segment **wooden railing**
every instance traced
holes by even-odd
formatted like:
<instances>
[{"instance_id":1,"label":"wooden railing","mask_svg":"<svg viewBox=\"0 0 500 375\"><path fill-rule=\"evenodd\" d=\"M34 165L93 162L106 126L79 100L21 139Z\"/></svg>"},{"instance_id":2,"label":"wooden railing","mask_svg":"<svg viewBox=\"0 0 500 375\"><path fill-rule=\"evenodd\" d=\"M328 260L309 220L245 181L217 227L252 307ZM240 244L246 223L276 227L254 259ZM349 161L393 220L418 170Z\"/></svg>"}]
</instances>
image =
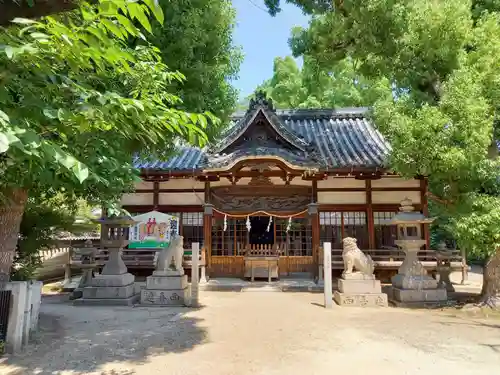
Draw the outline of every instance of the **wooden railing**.
<instances>
[{"instance_id":1,"label":"wooden railing","mask_svg":"<svg viewBox=\"0 0 500 375\"><path fill-rule=\"evenodd\" d=\"M404 259L404 252L396 249L378 249L374 250L363 250L364 254L369 254L374 261L376 268L384 268L388 269L399 268ZM422 250L417 254L425 269L432 270L436 269L437 265L436 258L434 250ZM450 260L452 269L457 270L467 267L462 253L458 250L453 250ZM332 249L332 268L337 269L343 269L342 249ZM318 253L318 264L323 265L323 250L321 247Z\"/></svg>"},{"instance_id":2,"label":"wooden railing","mask_svg":"<svg viewBox=\"0 0 500 375\"><path fill-rule=\"evenodd\" d=\"M127 267L136 268L144 268L149 269L154 268L156 251L151 249L139 250L135 249L131 250L125 248L122 252L122 259ZM100 267L104 266L104 265L108 259L108 250L98 250L96 257L96 264ZM190 268L192 263L192 255L190 249L185 249L183 264L184 268ZM76 252L73 251L71 257L71 265L78 267L81 263L80 255ZM205 265L206 259L206 252L203 247L200 252L200 265Z\"/></svg>"},{"instance_id":3,"label":"wooden railing","mask_svg":"<svg viewBox=\"0 0 500 375\"><path fill-rule=\"evenodd\" d=\"M278 256L283 254L283 251L278 244L248 244L240 253L245 256Z\"/></svg>"}]
</instances>

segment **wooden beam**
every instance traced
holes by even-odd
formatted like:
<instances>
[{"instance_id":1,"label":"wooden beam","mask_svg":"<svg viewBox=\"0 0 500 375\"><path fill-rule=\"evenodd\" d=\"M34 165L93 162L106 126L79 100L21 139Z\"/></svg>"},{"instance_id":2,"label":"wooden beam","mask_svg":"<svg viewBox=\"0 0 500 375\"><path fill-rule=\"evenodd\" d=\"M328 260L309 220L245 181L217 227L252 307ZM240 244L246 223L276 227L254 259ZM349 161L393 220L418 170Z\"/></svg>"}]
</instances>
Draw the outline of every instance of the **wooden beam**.
<instances>
[{"instance_id":1,"label":"wooden beam","mask_svg":"<svg viewBox=\"0 0 500 375\"><path fill-rule=\"evenodd\" d=\"M203 212L203 206L199 205L158 205L156 210L162 212ZM155 207L152 205L124 205L123 208L128 211L132 213L142 213L149 212L155 210Z\"/></svg>"},{"instance_id":2,"label":"wooden beam","mask_svg":"<svg viewBox=\"0 0 500 375\"><path fill-rule=\"evenodd\" d=\"M420 192L422 187L373 187L372 186L371 191L411 191ZM318 188L319 193L320 192L349 192L366 191L366 185L365 187L353 188L330 187L328 188ZM364 180L366 181L370 181L371 184L371 180Z\"/></svg>"},{"instance_id":3,"label":"wooden beam","mask_svg":"<svg viewBox=\"0 0 500 375\"><path fill-rule=\"evenodd\" d=\"M423 178L420 180L421 188L421 209L423 214L428 217L429 213L428 208L428 199L427 194L428 186L428 182L427 178ZM430 248L430 229L429 224L424 224L423 229L424 238L426 242L426 249L429 250Z\"/></svg>"},{"instance_id":4,"label":"wooden beam","mask_svg":"<svg viewBox=\"0 0 500 375\"><path fill-rule=\"evenodd\" d=\"M153 182L153 206L156 211L159 204L159 187L160 183L158 181L154 181L156 182Z\"/></svg>"},{"instance_id":5,"label":"wooden beam","mask_svg":"<svg viewBox=\"0 0 500 375\"><path fill-rule=\"evenodd\" d=\"M311 215L311 237L313 264L314 269L312 273L314 278L318 276L318 265L319 258L318 258L320 243L320 228L319 215L319 211Z\"/></svg>"},{"instance_id":6,"label":"wooden beam","mask_svg":"<svg viewBox=\"0 0 500 375\"><path fill-rule=\"evenodd\" d=\"M209 208L213 207L209 205L205 205L204 208L203 232L203 244L206 254L206 268L209 276L211 276L212 270L211 262L212 256L212 227L213 211Z\"/></svg>"},{"instance_id":7,"label":"wooden beam","mask_svg":"<svg viewBox=\"0 0 500 375\"><path fill-rule=\"evenodd\" d=\"M364 204L320 204L320 211L334 212L349 211L366 211L368 205ZM400 204L372 204L372 210L376 212L399 212ZM415 210L421 210L423 205L418 204L414 204Z\"/></svg>"},{"instance_id":8,"label":"wooden beam","mask_svg":"<svg viewBox=\"0 0 500 375\"><path fill-rule=\"evenodd\" d=\"M210 181L205 181L204 192L204 199L205 203L210 203L211 201L210 185Z\"/></svg>"},{"instance_id":9,"label":"wooden beam","mask_svg":"<svg viewBox=\"0 0 500 375\"><path fill-rule=\"evenodd\" d=\"M166 180L176 178L196 178L202 180L208 179L213 181L225 176L231 176L231 175L244 177L248 173L248 177L252 177L254 173L261 173L257 171L241 171L235 174L231 170L223 171L210 171L196 170L174 171L163 170L143 169L140 175L146 180L159 179ZM310 179L323 179L328 176L341 177L350 176L365 179L378 179L384 176L396 176L398 174L371 167L358 167L354 168L341 168L329 169L328 171L320 170L314 173ZM291 175L302 176L304 171L302 170L292 170L285 168ZM283 175L283 171L262 171L267 174L268 172L275 173L279 176ZM265 162L265 160L260 161Z\"/></svg>"},{"instance_id":10,"label":"wooden beam","mask_svg":"<svg viewBox=\"0 0 500 375\"><path fill-rule=\"evenodd\" d=\"M368 235L368 241L369 249L375 249L375 237L374 218L372 202L372 191L371 180L365 180L366 194L366 201L367 205L366 210L367 217Z\"/></svg>"}]
</instances>

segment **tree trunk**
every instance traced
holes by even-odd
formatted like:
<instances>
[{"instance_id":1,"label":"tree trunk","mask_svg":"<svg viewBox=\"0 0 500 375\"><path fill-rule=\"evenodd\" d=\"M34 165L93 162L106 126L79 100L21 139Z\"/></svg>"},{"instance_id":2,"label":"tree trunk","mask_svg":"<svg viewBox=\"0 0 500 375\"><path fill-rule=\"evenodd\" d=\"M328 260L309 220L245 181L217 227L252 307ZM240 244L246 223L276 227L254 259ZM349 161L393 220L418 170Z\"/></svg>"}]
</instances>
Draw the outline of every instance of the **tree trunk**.
<instances>
[{"instance_id":1,"label":"tree trunk","mask_svg":"<svg viewBox=\"0 0 500 375\"><path fill-rule=\"evenodd\" d=\"M483 285L481 295L482 304L486 305L494 309L500 309L500 248L496 249L496 253L489 257L485 264L483 268Z\"/></svg>"},{"instance_id":2,"label":"tree trunk","mask_svg":"<svg viewBox=\"0 0 500 375\"><path fill-rule=\"evenodd\" d=\"M4 288L6 282L8 282L10 278L10 272L14 257L17 244L20 226L27 201L28 194L26 190L20 189L13 189L15 190L4 191L4 199L2 203L0 203L0 291Z\"/></svg>"}]
</instances>

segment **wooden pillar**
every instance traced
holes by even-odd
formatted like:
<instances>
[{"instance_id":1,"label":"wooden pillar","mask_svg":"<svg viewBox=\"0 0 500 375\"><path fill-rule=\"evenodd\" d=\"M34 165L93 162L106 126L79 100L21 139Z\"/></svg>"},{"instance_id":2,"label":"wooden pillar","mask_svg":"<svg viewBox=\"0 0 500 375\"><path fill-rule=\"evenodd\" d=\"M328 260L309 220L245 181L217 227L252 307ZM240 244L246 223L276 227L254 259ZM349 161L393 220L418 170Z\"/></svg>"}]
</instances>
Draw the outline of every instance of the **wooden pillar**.
<instances>
[{"instance_id":1,"label":"wooden pillar","mask_svg":"<svg viewBox=\"0 0 500 375\"><path fill-rule=\"evenodd\" d=\"M371 180L365 180L366 196L366 201L367 207L366 212L367 216L368 238L368 246L370 250L375 250L375 236L374 219L372 203L372 189Z\"/></svg>"},{"instance_id":2,"label":"wooden pillar","mask_svg":"<svg viewBox=\"0 0 500 375\"><path fill-rule=\"evenodd\" d=\"M421 198L422 212L424 215L428 217L429 213L428 206L428 200L427 196L428 186L428 182L427 178L422 178L420 181L421 194ZM423 227L423 232L424 238L426 242L426 250L430 250L430 231L429 224L424 224Z\"/></svg>"},{"instance_id":3,"label":"wooden pillar","mask_svg":"<svg viewBox=\"0 0 500 375\"><path fill-rule=\"evenodd\" d=\"M308 205L308 213L311 221L312 239L312 246L313 268L313 278L317 277L319 263L318 254L320 245L319 220L319 214L318 209L319 205L316 203L312 203Z\"/></svg>"},{"instance_id":4,"label":"wooden pillar","mask_svg":"<svg viewBox=\"0 0 500 375\"><path fill-rule=\"evenodd\" d=\"M158 209L159 201L159 190L160 184L158 181L154 181L153 184L153 209L156 210Z\"/></svg>"},{"instance_id":5,"label":"wooden pillar","mask_svg":"<svg viewBox=\"0 0 500 375\"><path fill-rule=\"evenodd\" d=\"M209 276L211 276L211 256L212 234L212 229L213 209L213 205L207 202L204 206L204 246L206 254L206 265L207 271Z\"/></svg>"}]
</instances>

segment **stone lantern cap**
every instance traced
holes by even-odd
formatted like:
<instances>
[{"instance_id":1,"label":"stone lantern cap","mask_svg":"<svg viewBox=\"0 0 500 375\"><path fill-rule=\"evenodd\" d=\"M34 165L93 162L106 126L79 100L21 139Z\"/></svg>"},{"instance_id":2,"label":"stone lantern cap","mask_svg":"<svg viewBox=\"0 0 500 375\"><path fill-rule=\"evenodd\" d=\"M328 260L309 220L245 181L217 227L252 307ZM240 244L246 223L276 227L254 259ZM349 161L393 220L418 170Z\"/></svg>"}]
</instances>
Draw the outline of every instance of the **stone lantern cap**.
<instances>
[{"instance_id":1,"label":"stone lantern cap","mask_svg":"<svg viewBox=\"0 0 500 375\"><path fill-rule=\"evenodd\" d=\"M427 218L426 216L419 212L414 211L414 208L412 202L409 198L405 198L401 203L401 207L399 209L400 212L395 215L392 219L384 221L385 224L394 225L410 225L427 224L432 222L436 219L432 218Z\"/></svg>"}]
</instances>

